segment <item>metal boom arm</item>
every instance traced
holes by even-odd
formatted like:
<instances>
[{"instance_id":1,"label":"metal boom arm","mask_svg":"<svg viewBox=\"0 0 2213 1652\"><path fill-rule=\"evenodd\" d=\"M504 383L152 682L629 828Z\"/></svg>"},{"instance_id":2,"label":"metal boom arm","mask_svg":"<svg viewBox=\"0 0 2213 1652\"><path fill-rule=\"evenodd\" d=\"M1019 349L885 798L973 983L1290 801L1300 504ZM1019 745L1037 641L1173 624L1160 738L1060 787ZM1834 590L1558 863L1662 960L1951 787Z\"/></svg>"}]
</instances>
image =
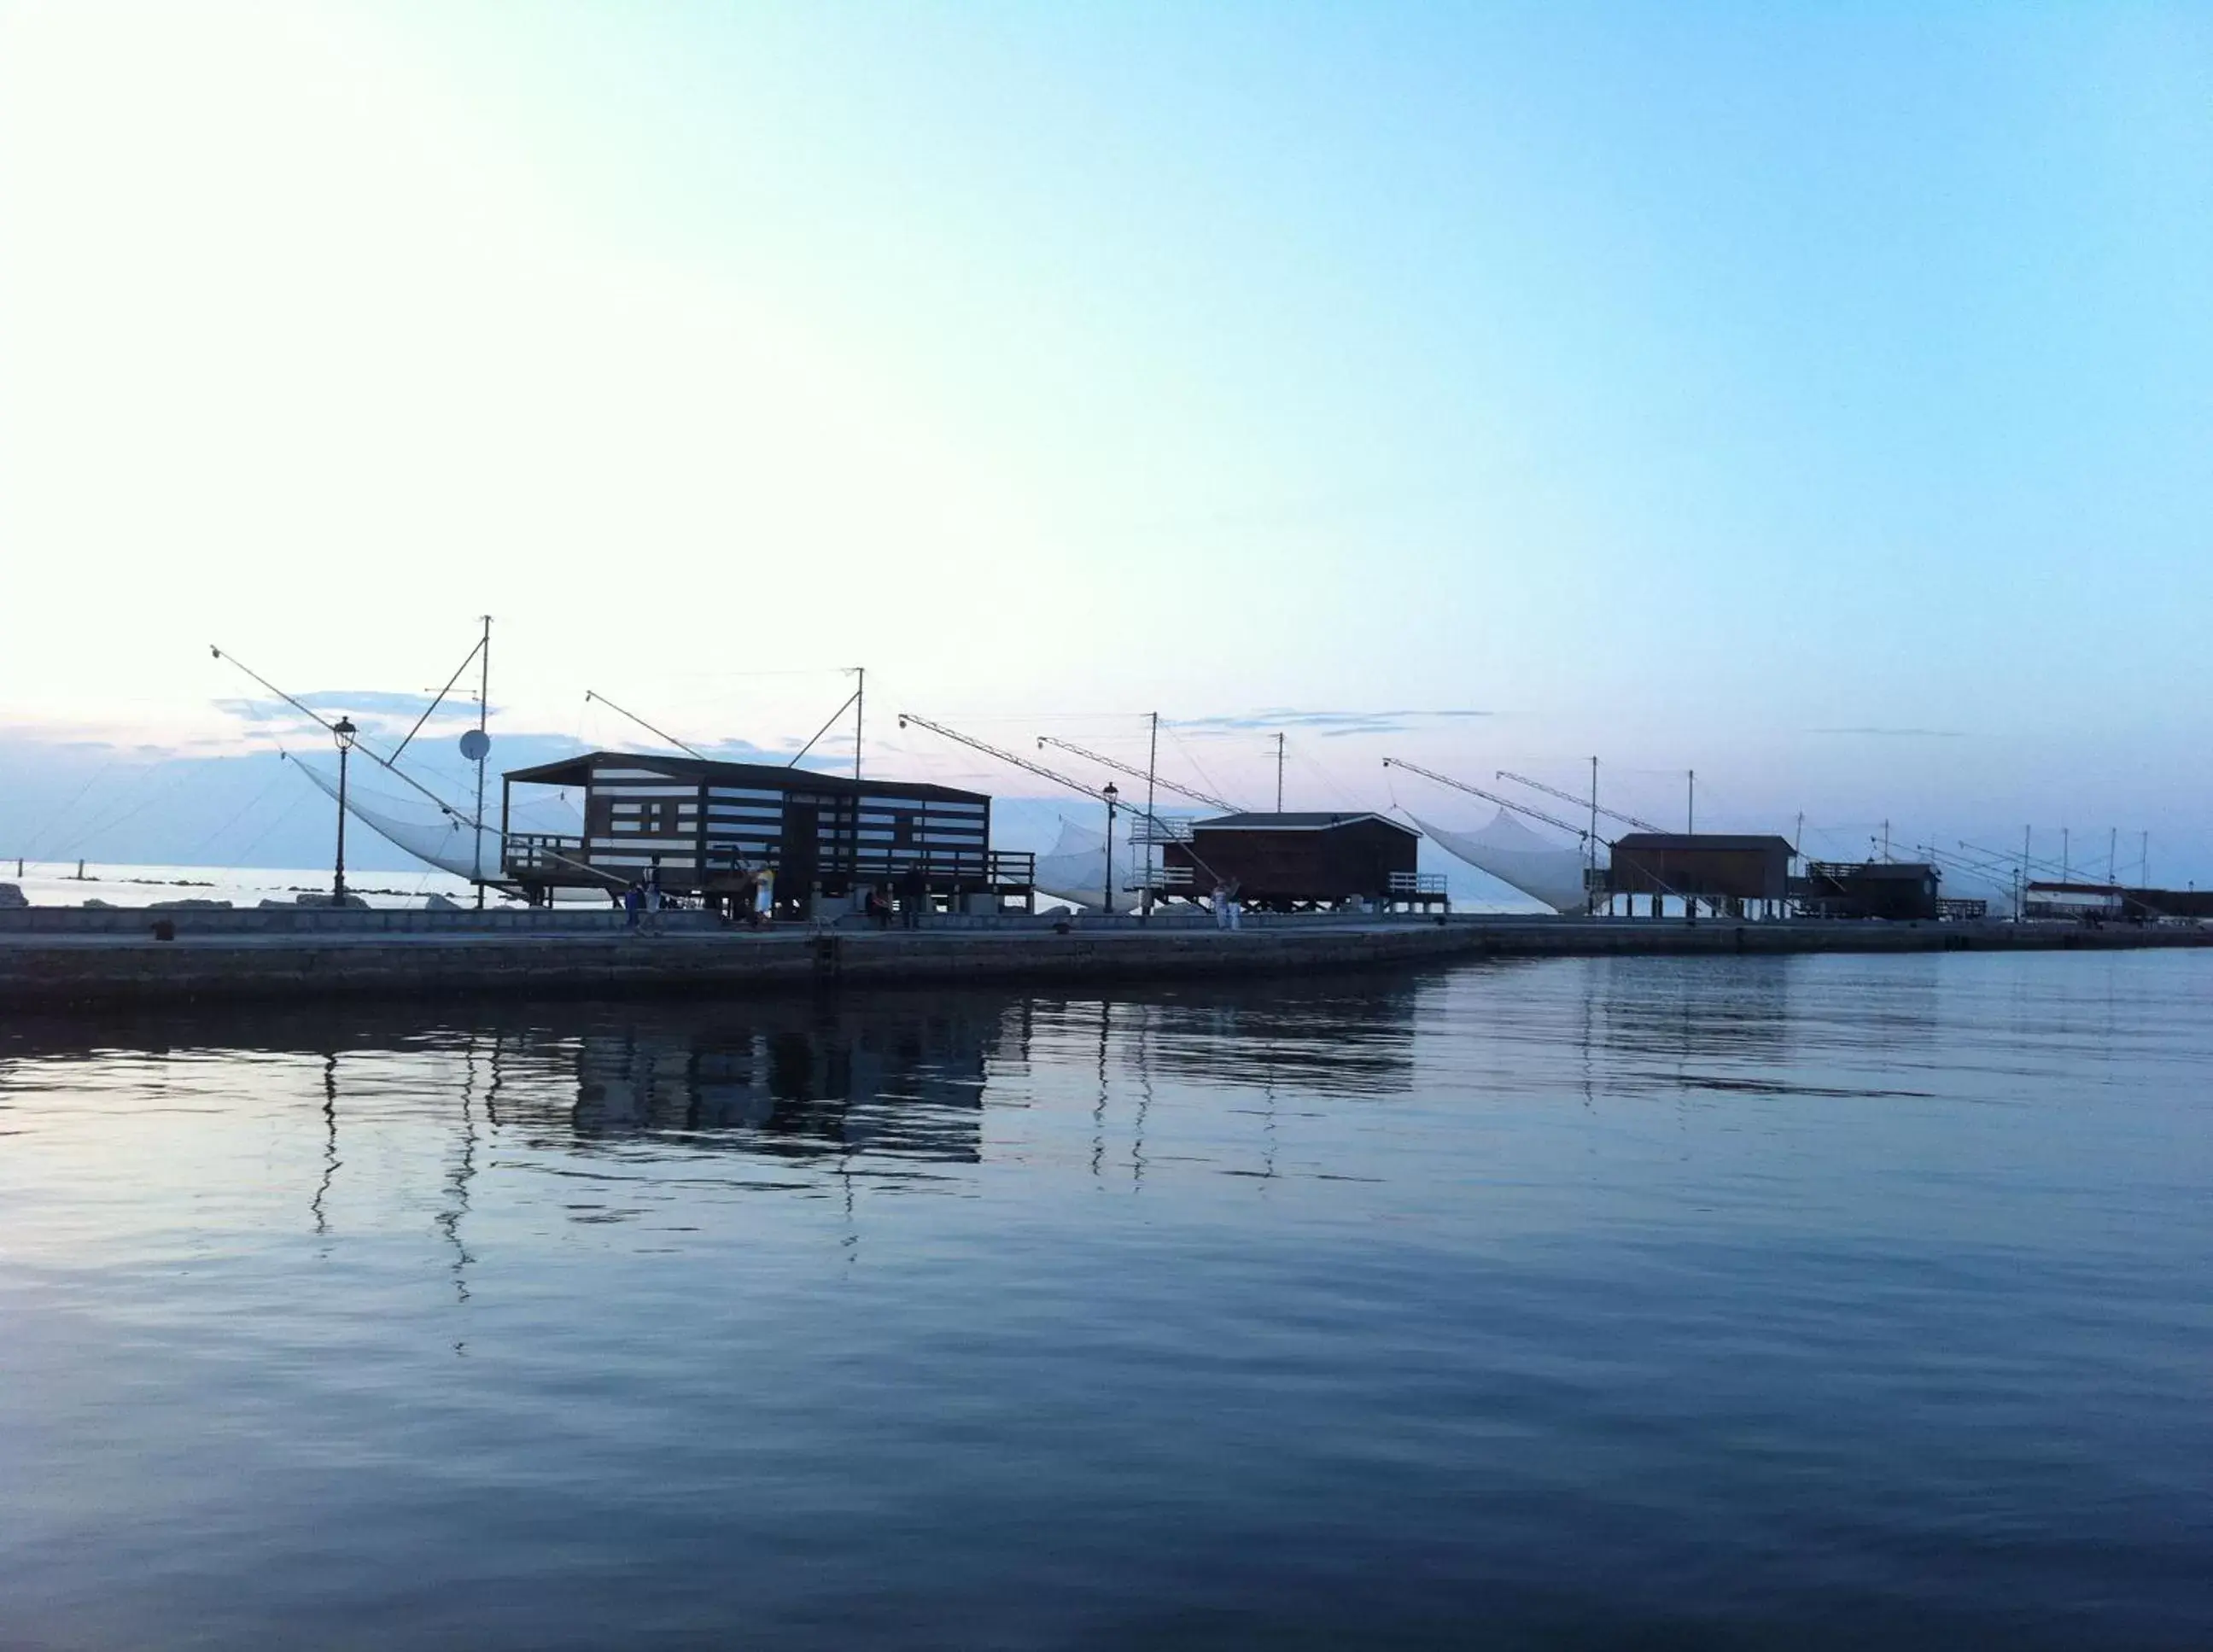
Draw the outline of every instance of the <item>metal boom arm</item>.
<instances>
[{"instance_id":1,"label":"metal boom arm","mask_svg":"<svg viewBox=\"0 0 2213 1652\"><path fill-rule=\"evenodd\" d=\"M1039 736L1038 745L1055 747L1136 778L1149 778L1159 787L1229 813L1241 813L1240 806L1174 781L1126 763L1098 753L1058 737Z\"/></svg>"},{"instance_id":2,"label":"metal boom arm","mask_svg":"<svg viewBox=\"0 0 2213 1652\"><path fill-rule=\"evenodd\" d=\"M1509 780L1553 797L1582 806L1589 801L1562 789L1511 771L1497 771L1495 777ZM1663 828L1635 816L1597 804L1594 812L1649 832L1661 832Z\"/></svg>"},{"instance_id":3,"label":"metal boom arm","mask_svg":"<svg viewBox=\"0 0 2213 1652\"><path fill-rule=\"evenodd\" d=\"M911 723L968 747L1104 802L1108 802L1103 791L1026 757L911 713L899 713L898 720L901 728ZM1143 820L1157 831L1165 830L1155 812L1138 804L1116 802L1116 806ZM1219 876L1187 844L1184 847L1195 863L1210 877Z\"/></svg>"},{"instance_id":4,"label":"metal boom arm","mask_svg":"<svg viewBox=\"0 0 2213 1652\"><path fill-rule=\"evenodd\" d=\"M451 804L397 765L396 762L376 752L366 741L357 741L355 748L435 804L443 814L460 823L471 818L461 809ZM332 729L331 722L265 679L233 655L225 653L219 646L210 645L212 657L229 663L326 730Z\"/></svg>"},{"instance_id":5,"label":"metal boom arm","mask_svg":"<svg viewBox=\"0 0 2213 1652\"><path fill-rule=\"evenodd\" d=\"M698 760L709 761L704 754L692 747L661 729L634 713L629 711L606 697L587 689L584 698L588 703L595 700L668 743L677 747Z\"/></svg>"},{"instance_id":6,"label":"metal boom arm","mask_svg":"<svg viewBox=\"0 0 2213 1652\"><path fill-rule=\"evenodd\" d=\"M1580 841L1588 841L1591 836L1587 828L1572 824L1525 804L1478 787L1426 769L1402 759L1383 758L1384 767L1399 767L1436 783L1477 796L1500 807L1529 817L1574 835Z\"/></svg>"},{"instance_id":7,"label":"metal boom arm","mask_svg":"<svg viewBox=\"0 0 2213 1652\"><path fill-rule=\"evenodd\" d=\"M1103 799L1101 791L1084 783L1015 753L966 735L916 714L900 713L898 719L901 727L912 724L1087 796Z\"/></svg>"}]
</instances>

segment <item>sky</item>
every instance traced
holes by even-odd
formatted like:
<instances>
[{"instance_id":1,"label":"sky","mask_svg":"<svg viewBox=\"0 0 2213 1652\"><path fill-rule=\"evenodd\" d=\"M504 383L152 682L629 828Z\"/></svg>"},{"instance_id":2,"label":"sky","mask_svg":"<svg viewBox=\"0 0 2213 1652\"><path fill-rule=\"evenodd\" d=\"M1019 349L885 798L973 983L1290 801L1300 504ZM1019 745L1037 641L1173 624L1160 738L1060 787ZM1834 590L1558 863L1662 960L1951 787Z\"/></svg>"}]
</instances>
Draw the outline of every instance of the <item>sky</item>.
<instances>
[{"instance_id":1,"label":"sky","mask_svg":"<svg viewBox=\"0 0 2213 1652\"><path fill-rule=\"evenodd\" d=\"M654 743L582 698L595 689L690 741L794 751L869 671L868 762L879 771L1035 794L1051 786L893 722L911 710L1031 753L1044 732L1143 762L1150 711L1172 724L1162 765L1241 800L1273 801L1273 729L1288 731L1290 806L1416 803L1385 754L1484 783L1503 767L1580 791L1598 754L1607 798L1675 824L1696 770L1701 826L1830 831L1832 854L1892 820L1899 839L2149 832L2167 869L2213 869L2202 641L2213 588L2213 12L2201 5L915 5L0 3L0 844L97 838L64 804L88 766L146 787L162 764L259 777L289 728L208 646L218 643L294 693L426 700L494 615L494 759L565 743ZM1488 807L1434 788L1419 806L1464 823ZM149 858L185 855L152 805Z\"/></svg>"}]
</instances>

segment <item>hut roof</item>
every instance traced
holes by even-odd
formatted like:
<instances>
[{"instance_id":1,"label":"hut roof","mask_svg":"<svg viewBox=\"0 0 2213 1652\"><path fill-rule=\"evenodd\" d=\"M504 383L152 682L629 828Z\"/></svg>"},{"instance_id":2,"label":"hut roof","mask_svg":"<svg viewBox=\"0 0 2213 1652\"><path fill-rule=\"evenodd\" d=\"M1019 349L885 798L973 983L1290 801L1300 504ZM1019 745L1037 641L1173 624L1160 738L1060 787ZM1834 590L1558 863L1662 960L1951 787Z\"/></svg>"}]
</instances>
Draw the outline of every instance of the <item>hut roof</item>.
<instances>
[{"instance_id":1,"label":"hut roof","mask_svg":"<svg viewBox=\"0 0 2213 1652\"><path fill-rule=\"evenodd\" d=\"M686 781L704 779L711 785L772 790L800 789L838 795L867 794L988 803L989 795L926 783L874 779L855 780L851 776L774 764L728 762L661 754L600 750L505 773L503 778L509 783L573 787L588 785L594 770L606 765L648 770Z\"/></svg>"},{"instance_id":2,"label":"hut roof","mask_svg":"<svg viewBox=\"0 0 2213 1652\"><path fill-rule=\"evenodd\" d=\"M1192 820L1192 830L1288 831L1309 831L1324 830L1361 822L1374 821L1417 838L1420 833L1384 815L1372 812L1312 812L1272 813L1247 812Z\"/></svg>"}]
</instances>

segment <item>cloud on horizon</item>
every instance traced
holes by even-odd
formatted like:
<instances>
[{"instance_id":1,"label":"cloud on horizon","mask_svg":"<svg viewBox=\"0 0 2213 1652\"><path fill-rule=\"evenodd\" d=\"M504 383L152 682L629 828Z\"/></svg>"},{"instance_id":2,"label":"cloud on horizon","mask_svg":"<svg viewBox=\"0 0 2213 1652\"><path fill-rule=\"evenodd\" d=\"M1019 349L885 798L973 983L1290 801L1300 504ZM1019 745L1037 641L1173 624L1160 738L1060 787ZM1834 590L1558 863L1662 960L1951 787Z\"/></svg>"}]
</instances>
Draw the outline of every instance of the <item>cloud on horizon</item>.
<instances>
[{"instance_id":1,"label":"cloud on horizon","mask_svg":"<svg viewBox=\"0 0 2213 1652\"><path fill-rule=\"evenodd\" d=\"M319 690L298 695L300 704L317 711L401 717L412 722L430 704L430 696L375 690ZM298 716L297 710L279 699L253 697L229 697L210 702L221 711L251 721L260 722ZM472 701L449 699L439 707L438 719L465 716L473 722L477 709ZM490 714L497 716L504 709L494 704Z\"/></svg>"},{"instance_id":2,"label":"cloud on horizon","mask_svg":"<svg viewBox=\"0 0 2213 1652\"><path fill-rule=\"evenodd\" d=\"M1817 735L1940 739L1960 739L1968 737L1964 731L1911 727L1848 726L1813 728L1807 732Z\"/></svg>"},{"instance_id":3,"label":"cloud on horizon","mask_svg":"<svg viewBox=\"0 0 2213 1652\"><path fill-rule=\"evenodd\" d=\"M1292 708L1270 708L1249 713L1164 721L1179 732L1202 734L1234 734L1306 731L1327 738L1356 735L1405 733L1424 722L1440 720L1490 717L1492 711L1473 709L1394 709L1365 711L1299 710Z\"/></svg>"}]
</instances>

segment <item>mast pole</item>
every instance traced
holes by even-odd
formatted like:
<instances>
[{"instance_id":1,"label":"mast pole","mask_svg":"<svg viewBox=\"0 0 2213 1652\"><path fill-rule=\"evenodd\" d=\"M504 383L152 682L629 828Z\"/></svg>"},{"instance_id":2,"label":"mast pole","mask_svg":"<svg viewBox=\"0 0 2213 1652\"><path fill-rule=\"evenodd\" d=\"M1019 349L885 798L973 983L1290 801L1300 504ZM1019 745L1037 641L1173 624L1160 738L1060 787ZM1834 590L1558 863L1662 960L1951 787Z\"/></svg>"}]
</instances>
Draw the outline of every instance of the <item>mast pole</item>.
<instances>
[{"instance_id":1,"label":"mast pole","mask_svg":"<svg viewBox=\"0 0 2213 1652\"><path fill-rule=\"evenodd\" d=\"M1112 860L1113 844L1113 832L1118 788L1110 780L1101 792L1106 804L1106 837L1105 882L1102 893L1102 915L1110 920L1113 916L1113 897L1114 884Z\"/></svg>"},{"instance_id":2,"label":"mast pole","mask_svg":"<svg viewBox=\"0 0 2213 1652\"><path fill-rule=\"evenodd\" d=\"M1159 714L1156 710L1150 714L1147 776L1146 813L1149 822L1155 818ZM1142 893L1141 922L1149 922L1153 899L1155 857L1158 851L1157 830L1147 833L1145 886Z\"/></svg>"},{"instance_id":3,"label":"mast pole","mask_svg":"<svg viewBox=\"0 0 2213 1652\"><path fill-rule=\"evenodd\" d=\"M2109 848L2108 888L2113 887L2117 883L2117 851L2118 827L2109 827Z\"/></svg>"},{"instance_id":4,"label":"mast pole","mask_svg":"<svg viewBox=\"0 0 2213 1652\"><path fill-rule=\"evenodd\" d=\"M476 797L472 844L476 908L482 910L485 902L481 851L488 746L480 751L476 762ZM485 735L488 714L488 686L490 635L492 616L483 616L483 631L479 654L480 670L479 733Z\"/></svg>"},{"instance_id":5,"label":"mast pole","mask_svg":"<svg viewBox=\"0 0 2213 1652\"><path fill-rule=\"evenodd\" d=\"M865 667L856 667L857 688L854 698L856 725L854 761L854 777L857 783L862 777L862 758L864 722Z\"/></svg>"},{"instance_id":6,"label":"mast pole","mask_svg":"<svg viewBox=\"0 0 2213 1652\"><path fill-rule=\"evenodd\" d=\"M1591 773L1589 829L1587 839L1587 861L1589 872L1594 875L1596 867L1599 759L1594 753L1591 759ZM1595 910L1595 892L1590 887L1593 879L1586 877L1586 908L1588 915Z\"/></svg>"},{"instance_id":7,"label":"mast pole","mask_svg":"<svg viewBox=\"0 0 2213 1652\"><path fill-rule=\"evenodd\" d=\"M1687 798L1686 802L1686 835L1695 835L1695 769L1686 770Z\"/></svg>"},{"instance_id":8,"label":"mast pole","mask_svg":"<svg viewBox=\"0 0 2213 1652\"><path fill-rule=\"evenodd\" d=\"M1276 812L1281 814L1283 808L1283 784L1285 736L1280 730L1276 737L1277 747L1276 798Z\"/></svg>"}]
</instances>

